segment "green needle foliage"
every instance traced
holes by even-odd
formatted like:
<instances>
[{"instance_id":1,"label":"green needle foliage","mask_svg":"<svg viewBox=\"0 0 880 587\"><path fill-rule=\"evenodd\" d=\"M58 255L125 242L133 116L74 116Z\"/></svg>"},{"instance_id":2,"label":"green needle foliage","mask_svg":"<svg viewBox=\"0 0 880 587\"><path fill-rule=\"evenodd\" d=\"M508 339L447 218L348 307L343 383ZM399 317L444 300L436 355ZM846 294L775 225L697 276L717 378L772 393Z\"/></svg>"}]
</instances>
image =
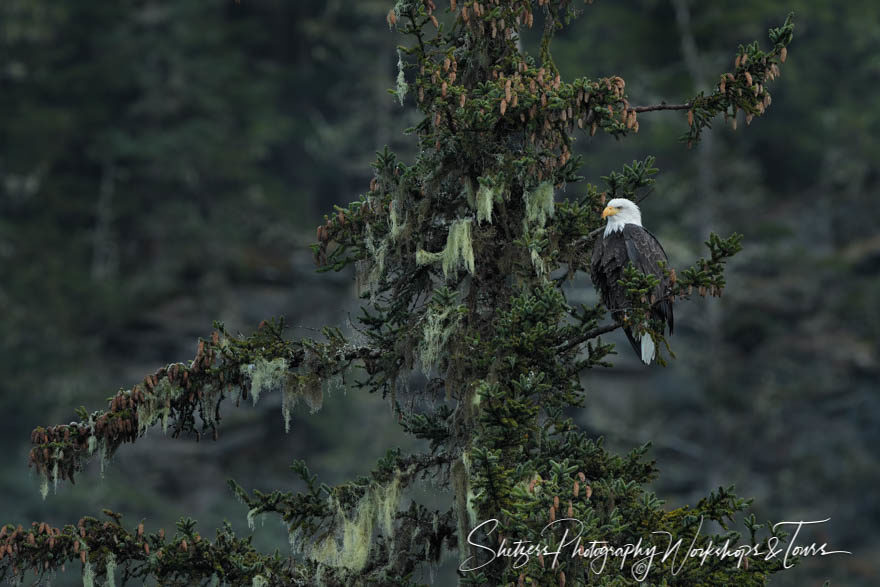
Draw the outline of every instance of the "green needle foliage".
<instances>
[{"instance_id":1,"label":"green needle foliage","mask_svg":"<svg viewBox=\"0 0 880 587\"><path fill-rule=\"evenodd\" d=\"M689 540L706 519L724 531L711 537L717 544L742 538L728 527L749 503L723 487L693 506L668 511L646 487L658 473L644 446L620 457L577 428L567 412L584 405L583 372L608 364L613 347L599 338L621 325L604 322L605 308L569 305L562 289L565 279L588 269L591 244L602 229L601 210L608 197L642 198L650 194L657 170L651 157L604 176L605 189L589 184L573 200L558 197L562 187L579 182L580 159L571 153L575 132L626 137L639 131L639 113L677 109L687 113L686 141L694 143L716 115L762 115L771 102L767 85L779 72L792 32L791 20L770 32L771 48L763 52L756 43L738 49L735 72L722 74L717 90L679 105L631 106L622 77L562 80L549 52L554 33L583 10L574 0L461 0L439 8L432 0L398 1L388 13L388 23L403 35L395 93L400 100L415 99L424 117L411 131L419 138L419 153L409 166L387 149L379 154L369 190L350 206L337 208L318 229L313 251L321 272L355 265L364 305L357 344L337 329L325 328L322 340L286 339L283 321L266 321L250 336L233 336L219 322L191 361L169 365L111 398L108 410L80 413L78 422L33 431L31 464L47 483L73 479L93 454L105 459L158 424L175 436L217 433L224 401L257 400L266 392L282 392L285 423L300 400L316 411L328 386L347 384L387 397L405 431L429 442L429 453L405 455L391 449L370 474L335 487L321 484L301 461L292 468L308 487L303 493L249 491L233 481L230 487L248 508L247 517L278 514L289 529L291 553L263 555L225 528L212 543L199 537L192 521L183 520L173 538L126 529L116 513L104 524L88 517L66 528L5 526L0 533L0 573L18 578L30 569L42 574L79 559L85 580L154 577L164 584L412 584L421 568L437 563L444 552L457 552L461 584L626 585L639 580L640 567L632 557L599 573L581 556L491 559L503 537L559 548L563 539L562 527L546 525L568 517L580 520L584 542L667 544L660 531ZM648 582L669 585L762 585L782 564L757 558L735 561L710 558L702 565L655 559ZM725 261L741 249L739 234L723 239L713 234L707 242L708 257L677 273L669 267L675 300L723 293ZM630 268L623 277L633 307L625 320L641 325L655 300L647 297L658 279ZM453 492L450 507L440 512L401 496L421 478ZM520 45L520 29L537 25L543 28L539 57L529 56ZM751 519L749 545L773 535ZM648 325L655 340L663 332Z\"/></svg>"}]
</instances>

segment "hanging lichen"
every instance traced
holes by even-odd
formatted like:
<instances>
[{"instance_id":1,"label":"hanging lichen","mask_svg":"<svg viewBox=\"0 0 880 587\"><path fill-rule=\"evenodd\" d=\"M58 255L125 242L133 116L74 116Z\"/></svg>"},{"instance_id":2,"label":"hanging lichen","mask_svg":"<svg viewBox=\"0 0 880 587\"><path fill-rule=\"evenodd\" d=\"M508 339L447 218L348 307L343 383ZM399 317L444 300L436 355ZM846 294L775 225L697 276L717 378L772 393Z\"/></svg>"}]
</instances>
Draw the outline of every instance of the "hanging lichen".
<instances>
[{"instance_id":1,"label":"hanging lichen","mask_svg":"<svg viewBox=\"0 0 880 587\"><path fill-rule=\"evenodd\" d=\"M501 176L484 176L479 178L479 188L474 195L471 193L472 188L472 182L468 181L466 186L469 188L468 199L470 204L476 208L478 224L485 221L491 224L494 204L500 202L505 192L505 186Z\"/></svg>"},{"instance_id":2,"label":"hanging lichen","mask_svg":"<svg viewBox=\"0 0 880 587\"><path fill-rule=\"evenodd\" d=\"M52 471L53 491L57 494L58 472L59 466L58 464L61 458L63 458L63 453L59 450L53 456L53 462L54 460Z\"/></svg>"},{"instance_id":3,"label":"hanging lichen","mask_svg":"<svg viewBox=\"0 0 880 587\"><path fill-rule=\"evenodd\" d=\"M402 51L398 48L398 73L396 81L396 93L401 106L403 105L405 97L408 91L408 85L405 80L403 55Z\"/></svg>"},{"instance_id":4,"label":"hanging lichen","mask_svg":"<svg viewBox=\"0 0 880 587\"><path fill-rule=\"evenodd\" d=\"M546 230L541 227L536 227L532 235L532 239L529 245L529 250L531 262L534 268L536 273L539 277L546 275L547 271L546 264L540 252L539 243L546 238Z\"/></svg>"},{"instance_id":5,"label":"hanging lichen","mask_svg":"<svg viewBox=\"0 0 880 587\"><path fill-rule=\"evenodd\" d=\"M395 474L390 483L381 489L379 493L382 517L383 529L386 537L392 537L394 533L394 519L399 503L401 484L401 473L398 469Z\"/></svg>"},{"instance_id":6,"label":"hanging lichen","mask_svg":"<svg viewBox=\"0 0 880 587\"><path fill-rule=\"evenodd\" d=\"M115 587L115 573L117 566L116 558L112 552L109 552L106 557L105 568L106 578L105 582L105 586L110 587Z\"/></svg>"},{"instance_id":7,"label":"hanging lichen","mask_svg":"<svg viewBox=\"0 0 880 587\"><path fill-rule=\"evenodd\" d=\"M473 209L476 205L475 198L476 188L473 180L469 176L465 176L462 181L463 181L465 188L465 194L468 205Z\"/></svg>"},{"instance_id":8,"label":"hanging lichen","mask_svg":"<svg viewBox=\"0 0 880 587\"><path fill-rule=\"evenodd\" d=\"M400 204L399 200L395 199L390 202L389 207L390 235L392 240L396 241L403 232L406 227L406 218L401 224L398 208Z\"/></svg>"},{"instance_id":9,"label":"hanging lichen","mask_svg":"<svg viewBox=\"0 0 880 587\"><path fill-rule=\"evenodd\" d=\"M95 583L95 573L90 561L87 560L84 565L83 572L83 587L94 587Z\"/></svg>"},{"instance_id":10,"label":"hanging lichen","mask_svg":"<svg viewBox=\"0 0 880 587\"><path fill-rule=\"evenodd\" d=\"M375 514L370 492L365 497L358 504L351 519L338 505L337 520L337 526L341 535L341 547L334 533L329 535L315 546L311 553L310 558L320 563L333 567L342 567L357 573L365 567L371 547L374 513Z\"/></svg>"},{"instance_id":11,"label":"hanging lichen","mask_svg":"<svg viewBox=\"0 0 880 587\"><path fill-rule=\"evenodd\" d=\"M370 271L368 284L370 293L371 304L375 299L375 295L379 288L379 283L385 271L385 262L388 250L389 249L387 240L382 240L378 246L371 246L369 250L372 256L372 270ZM372 241L368 241L368 244L372 245Z\"/></svg>"},{"instance_id":12,"label":"hanging lichen","mask_svg":"<svg viewBox=\"0 0 880 587\"><path fill-rule=\"evenodd\" d=\"M262 575L255 575L252 580L252 587L266 587L269 583L268 579L267 579Z\"/></svg>"},{"instance_id":13,"label":"hanging lichen","mask_svg":"<svg viewBox=\"0 0 880 587\"><path fill-rule=\"evenodd\" d=\"M299 397L298 389L294 385L289 385L284 388L282 395L282 415L285 427L285 432L289 432L290 430L291 413L297 402Z\"/></svg>"},{"instance_id":14,"label":"hanging lichen","mask_svg":"<svg viewBox=\"0 0 880 587\"><path fill-rule=\"evenodd\" d=\"M302 527L298 527L294 530L288 532L288 539L291 551L294 554L298 554L302 552L305 542L303 539L303 534Z\"/></svg>"},{"instance_id":15,"label":"hanging lichen","mask_svg":"<svg viewBox=\"0 0 880 587\"><path fill-rule=\"evenodd\" d=\"M101 442L100 445L101 450L100 459L100 473L102 478L104 477L106 465L109 459L109 450L105 442Z\"/></svg>"},{"instance_id":16,"label":"hanging lichen","mask_svg":"<svg viewBox=\"0 0 880 587\"><path fill-rule=\"evenodd\" d=\"M217 408L222 396L220 389L212 385L208 384L203 388L202 405L202 414L206 424L210 425L217 424L216 420ZM240 390L234 386L230 388L230 395L234 397L240 394Z\"/></svg>"},{"instance_id":17,"label":"hanging lichen","mask_svg":"<svg viewBox=\"0 0 880 587\"><path fill-rule=\"evenodd\" d=\"M439 261L443 258L443 252L435 253L429 252L421 249L416 252L416 261L417 265L423 265L432 264Z\"/></svg>"},{"instance_id":18,"label":"hanging lichen","mask_svg":"<svg viewBox=\"0 0 880 587\"><path fill-rule=\"evenodd\" d=\"M448 342L452 336L459 328L462 318L461 306L456 305L442 306L431 304L426 312L424 319L425 323L422 332L422 337L418 350L419 360L425 373L430 373L439 362Z\"/></svg>"},{"instance_id":19,"label":"hanging lichen","mask_svg":"<svg viewBox=\"0 0 880 587\"><path fill-rule=\"evenodd\" d=\"M547 219L552 217L554 213L554 192L552 183L546 181L539 184L532 192L524 192L524 196L526 207L526 217L525 219L528 224L536 224L540 227L544 226Z\"/></svg>"},{"instance_id":20,"label":"hanging lichen","mask_svg":"<svg viewBox=\"0 0 880 587\"><path fill-rule=\"evenodd\" d=\"M448 276L452 272L464 268L470 273L474 274L474 256L471 237L471 219L458 219L452 223L448 232L446 245L441 253L432 253L422 250L416 251L416 264L423 265L441 261L444 276Z\"/></svg>"},{"instance_id":21,"label":"hanging lichen","mask_svg":"<svg viewBox=\"0 0 880 587\"><path fill-rule=\"evenodd\" d=\"M147 430L154 425L157 420L161 419L163 432L167 432L167 428L171 411L171 403L182 395L183 391L181 387L172 384L168 378L161 378L150 393L145 393L144 400L137 405L138 434L146 434Z\"/></svg>"},{"instance_id":22,"label":"hanging lichen","mask_svg":"<svg viewBox=\"0 0 880 587\"><path fill-rule=\"evenodd\" d=\"M474 256L471 238L471 219L464 219L455 221L450 229L442 263L444 275L447 276L450 272L458 270L460 268L465 268L469 273L474 274Z\"/></svg>"},{"instance_id":23,"label":"hanging lichen","mask_svg":"<svg viewBox=\"0 0 880 587\"><path fill-rule=\"evenodd\" d=\"M246 519L247 521L248 527L251 531L255 531L255 517L258 512L258 508L251 508L247 513Z\"/></svg>"},{"instance_id":24,"label":"hanging lichen","mask_svg":"<svg viewBox=\"0 0 880 587\"><path fill-rule=\"evenodd\" d=\"M476 194L475 200L476 200L477 219L478 223L482 223L484 220L491 224L492 220L492 212L495 195L495 189L485 184L482 184Z\"/></svg>"},{"instance_id":25,"label":"hanging lichen","mask_svg":"<svg viewBox=\"0 0 880 587\"><path fill-rule=\"evenodd\" d=\"M48 475L44 471L40 471L40 491L41 497L45 500L48 494Z\"/></svg>"},{"instance_id":26,"label":"hanging lichen","mask_svg":"<svg viewBox=\"0 0 880 587\"><path fill-rule=\"evenodd\" d=\"M316 359L308 358L302 362L301 373L290 373L283 389L282 400L282 414L285 425L285 430L289 433L292 411L300 399L304 400L312 414L318 411L323 407L324 395L344 388L344 382L342 372L323 377L319 375L320 365L316 364Z\"/></svg>"},{"instance_id":27,"label":"hanging lichen","mask_svg":"<svg viewBox=\"0 0 880 587\"><path fill-rule=\"evenodd\" d=\"M328 535L314 546L309 554L309 558L319 563L336 568L344 568L353 572L359 572L366 566L372 546L372 536L375 524L379 523L389 541L393 541L394 529L393 521L399 504L401 479L399 471L387 485L373 484L367 488L351 513L347 513L336 498L332 498L336 509L335 531Z\"/></svg>"},{"instance_id":28,"label":"hanging lichen","mask_svg":"<svg viewBox=\"0 0 880 587\"><path fill-rule=\"evenodd\" d=\"M546 266L537 249L532 248L530 253L531 259L532 264L536 271L539 276L544 274L546 271Z\"/></svg>"},{"instance_id":29,"label":"hanging lichen","mask_svg":"<svg viewBox=\"0 0 880 587\"><path fill-rule=\"evenodd\" d=\"M471 485L469 482L468 485L466 495L466 507L468 516L470 523L470 527L474 527L477 522L477 515L475 505L475 500L477 496L474 493ZM470 455L466 452L462 452L461 461L464 467L467 479L471 479L470 462Z\"/></svg>"},{"instance_id":30,"label":"hanging lichen","mask_svg":"<svg viewBox=\"0 0 880 587\"><path fill-rule=\"evenodd\" d=\"M371 226L367 224L364 230L364 244L368 254L367 258L359 260L356 264L356 287L359 295L369 292L371 303L373 303L385 270L386 257L390 248L389 243L391 239L391 234L377 243L373 236Z\"/></svg>"},{"instance_id":31,"label":"hanging lichen","mask_svg":"<svg viewBox=\"0 0 880 587\"><path fill-rule=\"evenodd\" d=\"M258 402L259 398L264 391L270 391L282 389L285 383L289 372L287 360L282 357L276 358L270 361L266 361L263 357L258 357L252 364L242 365L240 369L242 374L250 380L250 390L254 406Z\"/></svg>"}]
</instances>

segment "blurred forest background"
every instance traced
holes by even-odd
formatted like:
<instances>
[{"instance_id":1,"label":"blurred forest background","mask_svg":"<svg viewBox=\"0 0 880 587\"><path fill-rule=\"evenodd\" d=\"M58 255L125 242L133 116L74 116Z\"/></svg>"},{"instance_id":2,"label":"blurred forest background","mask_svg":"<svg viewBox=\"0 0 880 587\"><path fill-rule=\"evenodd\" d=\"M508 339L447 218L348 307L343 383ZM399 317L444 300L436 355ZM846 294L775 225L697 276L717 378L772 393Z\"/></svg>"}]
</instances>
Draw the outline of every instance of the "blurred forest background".
<instances>
[{"instance_id":1,"label":"blurred forest background","mask_svg":"<svg viewBox=\"0 0 880 587\"><path fill-rule=\"evenodd\" d=\"M250 490L297 487L288 464L299 457L330 484L364 473L388 447L413 448L382 401L350 390L333 394L317 415L298 414L285 435L277 396L255 408L227 409L220 441L171 440L154 431L148 441L122 448L103 476L96 468L43 501L25 466L33 427L69 421L78 405L95 410L120 387L128 387L161 365L193 357L198 336L207 336L216 318L235 331L252 331L262 318L285 314L293 336L324 324L346 325L358 307L352 274L316 275L307 246L324 213L366 191L375 152L387 144L409 160L416 140L401 131L418 120L410 104L401 107L388 92L396 76L396 37L384 22L391 0L215 0L97 0L86 2L3 0L0 4L0 440L0 521L69 523L107 506L151 527L170 527L182 514L198 519L204 534L226 519L246 533L245 511L228 492L224 479L232 476ZM730 267L726 296L680 307L670 367L643 368L623 342L614 369L584 374L589 405L577 416L585 427L621 452L651 440L661 473L655 489L673 508L734 482L762 520L832 520L807 538L855 553L814 559L774 577L773 585L875 585L880 579L880 504L874 492L880 478L880 361L880 141L880 5L872 0L723 0L621 0L597 3L556 41L554 55L565 77L622 75L632 104L682 101L730 71L737 44L760 39L794 9L797 33L767 116L734 131L721 123L691 152L676 139L687 127L680 112L643 115L640 133L626 141L580 135L576 146L586 157L582 174L593 183L620 165L653 153L661 170L655 192L643 204L644 222L663 242L674 266L691 264L710 231L745 233L745 249ZM286 531L274 520L257 529L257 544L286 549ZM570 302L596 301L588 276L579 276L569 290ZM574 183L565 195L578 196L584 187Z\"/></svg>"}]
</instances>

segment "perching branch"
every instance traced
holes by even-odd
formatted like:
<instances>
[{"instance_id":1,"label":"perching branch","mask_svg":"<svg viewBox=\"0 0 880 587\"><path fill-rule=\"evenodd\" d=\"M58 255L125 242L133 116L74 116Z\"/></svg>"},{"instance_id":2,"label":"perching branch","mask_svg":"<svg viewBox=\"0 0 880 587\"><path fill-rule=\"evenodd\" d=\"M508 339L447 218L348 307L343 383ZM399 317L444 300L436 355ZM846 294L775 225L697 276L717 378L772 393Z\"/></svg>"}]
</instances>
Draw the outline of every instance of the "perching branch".
<instances>
[{"instance_id":1,"label":"perching branch","mask_svg":"<svg viewBox=\"0 0 880 587\"><path fill-rule=\"evenodd\" d=\"M614 322L614 323L599 327L593 329L571 340L561 347L559 348L559 352L563 353L571 349L580 344L598 336L614 331L622 326L619 322Z\"/></svg>"}]
</instances>

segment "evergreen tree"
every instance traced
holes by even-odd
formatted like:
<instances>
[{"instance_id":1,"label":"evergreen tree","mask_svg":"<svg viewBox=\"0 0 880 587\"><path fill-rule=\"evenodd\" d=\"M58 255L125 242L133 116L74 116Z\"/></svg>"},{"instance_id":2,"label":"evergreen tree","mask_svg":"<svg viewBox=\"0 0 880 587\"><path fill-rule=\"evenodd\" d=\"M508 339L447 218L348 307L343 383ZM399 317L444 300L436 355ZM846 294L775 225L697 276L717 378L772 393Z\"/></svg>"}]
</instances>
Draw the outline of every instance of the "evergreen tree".
<instances>
[{"instance_id":1,"label":"evergreen tree","mask_svg":"<svg viewBox=\"0 0 880 587\"><path fill-rule=\"evenodd\" d=\"M562 524L543 532L548 523L565 518L580 519L584 538L622 545L643 540L666 546L656 530L690 538L707 519L724 529L714 542L741 540L729 525L749 504L724 487L691 506L670 511L645 487L658 473L643 447L625 456L613 455L577 428L567 414L585 403L581 372L608 364L613 347L600 338L621 326L606 321L603 307L570 306L562 289L568 278L588 267L591 244L601 230L600 212L607 199L624 196L638 201L650 194L656 170L650 157L603 176L604 187L587 184L575 198L562 198L559 192L577 181L581 159L571 153L575 131L623 138L639 131L639 114L663 110L686 111L685 143L693 144L719 115L735 120L740 110L749 122L770 106L767 84L778 74L794 29L790 21L770 32L771 47L764 52L757 42L737 49L733 72L721 74L713 91L677 105L630 106L622 77L563 81L549 52L554 34L581 11L573 0L518 0L454 1L441 12L432 0L399 1L386 17L409 40L400 49L396 98L414 97L424 117L412 130L420 142L416 160L408 166L387 149L378 156L370 188L358 201L337 210L318 228L314 254L320 270L339 270L354 263L364 304L355 336L327 326L321 340L287 338L283 320L267 320L250 336L232 335L219 321L192 361L168 365L112 397L107 410L80 413L72 423L33 430L30 463L42 478L44 495L51 484L74 479L93 455L105 460L155 426L175 436L217 435L224 400L257 402L263 393L280 392L285 426L300 401L315 411L332 386L350 385L387 398L403 429L431 445L427 454L404 454L392 448L369 475L332 487L320 483L302 461L292 467L308 487L303 493L249 491L234 481L229 484L248 508L248 521L265 514L279 515L289 530L292 556L262 554L225 526L213 540L202 537L192 519L181 519L173 536L126 525L115 512L105 511L107 522L84 516L76 525L54 528L44 523L0 529L1 573L21 577L31 569L42 575L79 558L85 581L155 577L163 584L411 584L420 568L436 563L444 551L457 551L464 584L632 584L647 570L632 560L597 574L586 557L532 557L522 566L509 559L492 561L484 545L495 547L505 538L559 547L564 537ZM655 560L647 580L680 585L762 584L781 563L757 558L735 562L711 558L673 573L673 560ZM673 276L675 300L723 293L725 262L741 248L737 234L724 239L710 236L707 256ZM452 491L451 507L433 512L413 499L401 509L401 497L420 478ZM633 306L628 318L639 325L653 301L646 298L657 278L631 269L624 280ZM528 55L519 44L521 28L542 29L538 58ZM750 517L751 544L757 544L762 526Z\"/></svg>"}]
</instances>

